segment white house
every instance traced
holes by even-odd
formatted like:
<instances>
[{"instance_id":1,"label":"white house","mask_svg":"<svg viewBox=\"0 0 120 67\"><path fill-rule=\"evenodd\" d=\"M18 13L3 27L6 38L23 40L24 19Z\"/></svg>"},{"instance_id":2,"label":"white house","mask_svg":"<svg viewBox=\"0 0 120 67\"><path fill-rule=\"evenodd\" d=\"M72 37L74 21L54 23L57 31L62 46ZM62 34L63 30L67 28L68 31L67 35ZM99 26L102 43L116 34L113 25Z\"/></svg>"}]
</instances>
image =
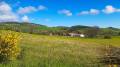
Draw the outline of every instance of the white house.
<instances>
[{"instance_id":1,"label":"white house","mask_svg":"<svg viewBox=\"0 0 120 67\"><path fill-rule=\"evenodd\" d=\"M83 34L81 34L80 37L85 37L85 35Z\"/></svg>"},{"instance_id":2,"label":"white house","mask_svg":"<svg viewBox=\"0 0 120 67\"><path fill-rule=\"evenodd\" d=\"M77 37L85 37L85 35L83 34L79 34L73 33L69 33L70 36Z\"/></svg>"}]
</instances>

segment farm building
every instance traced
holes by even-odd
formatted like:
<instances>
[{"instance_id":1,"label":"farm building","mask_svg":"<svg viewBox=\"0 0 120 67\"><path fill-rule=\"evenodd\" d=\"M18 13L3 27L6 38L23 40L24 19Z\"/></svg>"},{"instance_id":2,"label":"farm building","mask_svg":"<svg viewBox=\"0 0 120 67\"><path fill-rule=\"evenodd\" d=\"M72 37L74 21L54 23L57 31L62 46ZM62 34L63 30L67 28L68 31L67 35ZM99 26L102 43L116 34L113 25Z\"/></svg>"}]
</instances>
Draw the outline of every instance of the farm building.
<instances>
[{"instance_id":1,"label":"farm building","mask_svg":"<svg viewBox=\"0 0 120 67\"><path fill-rule=\"evenodd\" d=\"M83 34L71 33L69 33L70 36L77 37L85 37L85 35Z\"/></svg>"}]
</instances>

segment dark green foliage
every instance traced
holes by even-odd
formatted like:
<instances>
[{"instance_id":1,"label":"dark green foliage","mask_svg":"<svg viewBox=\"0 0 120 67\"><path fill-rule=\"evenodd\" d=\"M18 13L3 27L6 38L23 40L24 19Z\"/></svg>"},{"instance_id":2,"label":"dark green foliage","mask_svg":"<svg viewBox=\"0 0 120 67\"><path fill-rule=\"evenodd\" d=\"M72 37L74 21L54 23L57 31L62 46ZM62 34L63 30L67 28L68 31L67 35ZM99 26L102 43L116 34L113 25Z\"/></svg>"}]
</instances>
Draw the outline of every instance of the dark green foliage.
<instances>
[{"instance_id":1,"label":"dark green foliage","mask_svg":"<svg viewBox=\"0 0 120 67\"><path fill-rule=\"evenodd\" d=\"M118 36L119 35L119 31L120 31L118 28L117 30L108 28L104 28L103 30L102 28L103 34L103 35L108 34L112 36Z\"/></svg>"},{"instance_id":2,"label":"dark green foliage","mask_svg":"<svg viewBox=\"0 0 120 67\"><path fill-rule=\"evenodd\" d=\"M0 32L2 29L0 25L0 27Z\"/></svg>"},{"instance_id":3,"label":"dark green foliage","mask_svg":"<svg viewBox=\"0 0 120 67\"><path fill-rule=\"evenodd\" d=\"M106 39L111 39L111 36L107 34L103 37Z\"/></svg>"},{"instance_id":4,"label":"dark green foliage","mask_svg":"<svg viewBox=\"0 0 120 67\"><path fill-rule=\"evenodd\" d=\"M118 34L120 37L120 32Z\"/></svg>"},{"instance_id":5,"label":"dark green foliage","mask_svg":"<svg viewBox=\"0 0 120 67\"><path fill-rule=\"evenodd\" d=\"M89 38L97 38L98 35L102 35L100 34L102 33L100 28L97 26L93 26L95 27L89 28L89 29L84 31L85 36Z\"/></svg>"},{"instance_id":6,"label":"dark green foliage","mask_svg":"<svg viewBox=\"0 0 120 67\"><path fill-rule=\"evenodd\" d=\"M73 26L68 30L72 32L75 31L83 29L87 29L92 27L87 26L77 25L75 26Z\"/></svg>"},{"instance_id":7,"label":"dark green foliage","mask_svg":"<svg viewBox=\"0 0 120 67\"><path fill-rule=\"evenodd\" d=\"M120 29L111 27L106 28L109 29L117 31L120 31Z\"/></svg>"}]
</instances>

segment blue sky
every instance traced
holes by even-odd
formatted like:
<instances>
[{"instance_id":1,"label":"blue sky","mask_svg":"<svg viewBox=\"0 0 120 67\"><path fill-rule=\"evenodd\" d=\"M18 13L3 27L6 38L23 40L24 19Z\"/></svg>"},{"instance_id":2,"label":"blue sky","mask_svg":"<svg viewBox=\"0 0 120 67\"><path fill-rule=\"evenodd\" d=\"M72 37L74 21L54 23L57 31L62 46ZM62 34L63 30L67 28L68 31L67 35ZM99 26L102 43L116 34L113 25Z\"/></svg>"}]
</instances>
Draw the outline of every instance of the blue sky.
<instances>
[{"instance_id":1,"label":"blue sky","mask_svg":"<svg viewBox=\"0 0 120 67\"><path fill-rule=\"evenodd\" d=\"M17 1L12 1L6 4L7 3L4 3L0 4L0 15L2 19L0 19L1 23L3 21L16 21L23 22L23 21L27 22L40 24L45 25L50 27L57 26L68 26L81 25L94 26L96 25L102 27L107 27L111 26L113 27L120 28L120 0L15 0ZM9 13L10 14L5 14L5 12ZM7 9L8 7L8 11ZM4 18L3 16L4 14Z\"/></svg>"}]
</instances>

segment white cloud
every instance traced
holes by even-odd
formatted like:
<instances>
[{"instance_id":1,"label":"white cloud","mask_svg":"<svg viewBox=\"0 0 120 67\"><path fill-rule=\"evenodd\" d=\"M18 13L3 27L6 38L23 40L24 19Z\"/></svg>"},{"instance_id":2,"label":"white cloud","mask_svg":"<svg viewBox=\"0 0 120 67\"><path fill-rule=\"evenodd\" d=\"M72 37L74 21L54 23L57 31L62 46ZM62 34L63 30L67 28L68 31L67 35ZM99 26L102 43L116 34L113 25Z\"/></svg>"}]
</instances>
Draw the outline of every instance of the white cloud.
<instances>
[{"instance_id":1,"label":"white cloud","mask_svg":"<svg viewBox=\"0 0 120 67\"><path fill-rule=\"evenodd\" d=\"M72 12L71 14L70 10L65 10L65 9L57 12L60 14L66 14L66 16L72 16Z\"/></svg>"},{"instance_id":2,"label":"white cloud","mask_svg":"<svg viewBox=\"0 0 120 67\"><path fill-rule=\"evenodd\" d=\"M120 9L117 9L110 5L109 5L105 7L107 8L105 9L103 9L102 12L105 13L109 13L120 12Z\"/></svg>"},{"instance_id":3,"label":"white cloud","mask_svg":"<svg viewBox=\"0 0 120 67\"><path fill-rule=\"evenodd\" d=\"M120 12L120 9L117 9L116 12Z\"/></svg>"},{"instance_id":4,"label":"white cloud","mask_svg":"<svg viewBox=\"0 0 120 67\"><path fill-rule=\"evenodd\" d=\"M72 16L72 13L68 13L68 14L65 15L67 16Z\"/></svg>"},{"instance_id":5,"label":"white cloud","mask_svg":"<svg viewBox=\"0 0 120 67\"><path fill-rule=\"evenodd\" d=\"M27 15L25 15L20 19L24 22L27 22L35 20L36 19L30 18L29 19Z\"/></svg>"},{"instance_id":6,"label":"white cloud","mask_svg":"<svg viewBox=\"0 0 120 67\"><path fill-rule=\"evenodd\" d=\"M23 14L28 13L35 12L39 10L44 10L48 9L44 6L41 5L37 8L36 8L32 6L24 7L25 8L20 7L17 12L19 13L17 14Z\"/></svg>"},{"instance_id":7,"label":"white cloud","mask_svg":"<svg viewBox=\"0 0 120 67\"><path fill-rule=\"evenodd\" d=\"M99 14L100 11L95 9L91 9L90 12L90 14Z\"/></svg>"},{"instance_id":8,"label":"white cloud","mask_svg":"<svg viewBox=\"0 0 120 67\"><path fill-rule=\"evenodd\" d=\"M25 22L29 22L29 20L28 16L24 15L24 17L22 17L22 21Z\"/></svg>"},{"instance_id":9,"label":"white cloud","mask_svg":"<svg viewBox=\"0 0 120 67\"><path fill-rule=\"evenodd\" d=\"M76 15L85 15L89 14L94 15L99 14L100 11L95 9L90 9L90 11L83 11L80 13L76 13Z\"/></svg>"},{"instance_id":10,"label":"white cloud","mask_svg":"<svg viewBox=\"0 0 120 67\"><path fill-rule=\"evenodd\" d=\"M106 9L101 10L105 13L111 13L115 12L115 8L111 6L106 6Z\"/></svg>"},{"instance_id":11,"label":"white cloud","mask_svg":"<svg viewBox=\"0 0 120 67\"><path fill-rule=\"evenodd\" d=\"M44 21L49 22L52 20L47 19Z\"/></svg>"},{"instance_id":12,"label":"white cloud","mask_svg":"<svg viewBox=\"0 0 120 67\"><path fill-rule=\"evenodd\" d=\"M71 12L68 10L62 10L57 12L60 14L63 13L66 14Z\"/></svg>"},{"instance_id":13,"label":"white cloud","mask_svg":"<svg viewBox=\"0 0 120 67\"><path fill-rule=\"evenodd\" d=\"M83 11L80 13L75 14L78 15L85 15L90 13L87 11Z\"/></svg>"},{"instance_id":14,"label":"white cloud","mask_svg":"<svg viewBox=\"0 0 120 67\"><path fill-rule=\"evenodd\" d=\"M18 19L18 15L12 12L12 8L7 4L2 2L1 4L0 2L0 22L15 21L19 20Z\"/></svg>"},{"instance_id":15,"label":"white cloud","mask_svg":"<svg viewBox=\"0 0 120 67\"><path fill-rule=\"evenodd\" d=\"M45 6L41 5L38 7L38 10L46 10L47 8Z\"/></svg>"},{"instance_id":16,"label":"white cloud","mask_svg":"<svg viewBox=\"0 0 120 67\"><path fill-rule=\"evenodd\" d=\"M24 8L21 7L19 8L17 12L19 13L17 14L22 14L29 13L37 11L37 9L35 7L29 6Z\"/></svg>"}]
</instances>

